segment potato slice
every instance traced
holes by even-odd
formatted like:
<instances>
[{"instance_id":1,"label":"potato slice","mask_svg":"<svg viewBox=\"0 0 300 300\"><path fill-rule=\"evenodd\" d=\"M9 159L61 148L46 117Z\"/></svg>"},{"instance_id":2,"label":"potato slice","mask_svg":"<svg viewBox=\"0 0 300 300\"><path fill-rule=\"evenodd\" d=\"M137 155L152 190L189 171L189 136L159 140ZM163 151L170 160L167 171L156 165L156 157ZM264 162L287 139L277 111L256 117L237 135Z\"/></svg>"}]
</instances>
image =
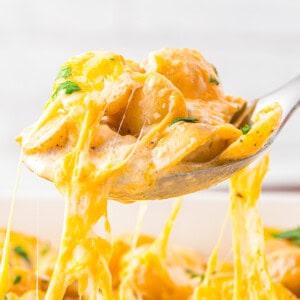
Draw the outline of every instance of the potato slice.
<instances>
[{"instance_id":1,"label":"potato slice","mask_svg":"<svg viewBox=\"0 0 300 300\"><path fill-rule=\"evenodd\" d=\"M252 127L247 134L243 135L232 144L225 150L221 153L218 159L220 161L230 161L239 159L250 156L256 153L261 149L271 136L275 130L276 131L280 124L280 120L282 115L282 110L278 103L275 103L258 112L258 113L253 120L254 122Z\"/></svg>"}]
</instances>

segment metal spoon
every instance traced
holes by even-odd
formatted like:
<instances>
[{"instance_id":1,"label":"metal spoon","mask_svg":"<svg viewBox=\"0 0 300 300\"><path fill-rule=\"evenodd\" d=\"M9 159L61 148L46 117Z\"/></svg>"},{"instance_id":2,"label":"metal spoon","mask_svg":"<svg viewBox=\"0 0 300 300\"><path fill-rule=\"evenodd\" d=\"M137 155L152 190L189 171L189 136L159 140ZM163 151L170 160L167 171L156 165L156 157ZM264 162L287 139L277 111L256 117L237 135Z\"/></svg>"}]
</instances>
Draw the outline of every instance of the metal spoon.
<instances>
[{"instance_id":1,"label":"metal spoon","mask_svg":"<svg viewBox=\"0 0 300 300\"><path fill-rule=\"evenodd\" d=\"M169 198L191 193L208 188L221 182L229 178L236 172L248 165L268 149L292 114L300 104L300 74L280 88L264 96L253 101L252 105L249 106L253 108L249 110L234 123L242 123L244 119L248 118L267 105L276 101L281 105L283 112L281 123L278 129L269 139L265 144L263 148L253 155L242 159L229 162L220 165L203 168L203 164L199 165L195 164L191 170L174 174L159 178L155 183L146 189L136 189L136 191L124 189L120 189L117 184L116 188L111 190L110 197L122 201L128 201L152 199L160 199Z\"/></svg>"}]
</instances>

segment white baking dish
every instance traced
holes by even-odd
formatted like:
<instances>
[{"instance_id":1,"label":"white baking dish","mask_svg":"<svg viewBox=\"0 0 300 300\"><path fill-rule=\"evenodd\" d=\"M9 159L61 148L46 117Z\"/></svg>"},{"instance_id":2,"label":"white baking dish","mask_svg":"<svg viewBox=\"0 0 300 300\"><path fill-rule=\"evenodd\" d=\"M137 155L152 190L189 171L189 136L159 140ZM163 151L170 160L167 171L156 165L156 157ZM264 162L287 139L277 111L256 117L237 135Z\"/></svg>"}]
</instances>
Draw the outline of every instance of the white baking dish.
<instances>
[{"instance_id":1,"label":"white baking dish","mask_svg":"<svg viewBox=\"0 0 300 300\"><path fill-rule=\"evenodd\" d=\"M177 219L172 233L171 240L174 243L193 247L200 251L206 255L210 253L219 235L220 229L228 207L228 195L220 192L219 193L206 191L205 192L194 194L186 197L183 203L182 209ZM64 203L63 199L23 199L17 198L15 210L13 217L13 229L26 233L36 235L44 239L49 240L56 245L58 245L62 226ZM263 193L260 200L259 205L264 224L268 226L285 228L299 226L300 224L300 193ZM111 201L109 205L109 214L111 221L113 235L124 233L133 232L139 205L138 203L126 205ZM160 232L167 217L170 212L173 200L161 201L148 201L149 205L144 219L142 231L146 233L156 235ZM0 199L0 226L6 226L11 202L9 199ZM231 235L229 226L227 226L223 239L221 255L226 256L231 250ZM101 230L101 221L97 226L97 230Z\"/></svg>"}]
</instances>

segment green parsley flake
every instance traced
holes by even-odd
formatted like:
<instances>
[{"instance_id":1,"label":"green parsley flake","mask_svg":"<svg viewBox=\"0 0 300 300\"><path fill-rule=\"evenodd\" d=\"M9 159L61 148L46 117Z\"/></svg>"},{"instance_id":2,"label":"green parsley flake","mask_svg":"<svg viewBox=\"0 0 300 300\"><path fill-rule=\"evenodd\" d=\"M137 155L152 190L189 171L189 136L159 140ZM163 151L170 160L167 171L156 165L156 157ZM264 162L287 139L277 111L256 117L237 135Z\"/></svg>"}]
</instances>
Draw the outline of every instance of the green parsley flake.
<instances>
[{"instance_id":1,"label":"green parsley flake","mask_svg":"<svg viewBox=\"0 0 300 300\"><path fill-rule=\"evenodd\" d=\"M17 275L14 280L13 283L15 285L21 282L22 278L20 275Z\"/></svg>"},{"instance_id":2,"label":"green parsley flake","mask_svg":"<svg viewBox=\"0 0 300 300\"><path fill-rule=\"evenodd\" d=\"M30 263L30 261L29 257L27 253L24 249L23 247L19 246L18 246L14 248L14 252L21 257L26 261Z\"/></svg>"},{"instance_id":3,"label":"green parsley flake","mask_svg":"<svg viewBox=\"0 0 300 300\"><path fill-rule=\"evenodd\" d=\"M213 64L212 66L214 71L217 76L218 76L218 72L215 66Z\"/></svg>"},{"instance_id":4,"label":"green parsley flake","mask_svg":"<svg viewBox=\"0 0 300 300\"><path fill-rule=\"evenodd\" d=\"M73 92L80 91L81 89L78 85L77 83L70 81L65 81L60 84L52 95L52 98L55 99L59 92L64 89L65 90L65 94L72 94Z\"/></svg>"},{"instance_id":5,"label":"green parsley flake","mask_svg":"<svg viewBox=\"0 0 300 300\"><path fill-rule=\"evenodd\" d=\"M50 244L47 244L41 251L41 255L43 256L47 254L50 250Z\"/></svg>"},{"instance_id":6,"label":"green parsley flake","mask_svg":"<svg viewBox=\"0 0 300 300\"><path fill-rule=\"evenodd\" d=\"M286 239L291 241L294 244L298 246L300 246L300 225L299 227L292 229L284 231L279 233L273 234L274 238L282 239Z\"/></svg>"},{"instance_id":7,"label":"green parsley flake","mask_svg":"<svg viewBox=\"0 0 300 300\"><path fill-rule=\"evenodd\" d=\"M205 274L203 273L196 273L189 269L186 270L186 271L190 276L191 279L196 278L200 278L201 282L204 280L205 276Z\"/></svg>"},{"instance_id":8,"label":"green parsley flake","mask_svg":"<svg viewBox=\"0 0 300 300\"><path fill-rule=\"evenodd\" d=\"M4 295L3 300L8 300L8 299L7 295Z\"/></svg>"},{"instance_id":9,"label":"green parsley flake","mask_svg":"<svg viewBox=\"0 0 300 300\"><path fill-rule=\"evenodd\" d=\"M107 60L114 61L115 61L115 57L112 57Z\"/></svg>"},{"instance_id":10,"label":"green parsley flake","mask_svg":"<svg viewBox=\"0 0 300 300\"><path fill-rule=\"evenodd\" d=\"M56 78L57 79L61 78L65 79L71 75L72 73L72 71L70 67L68 66L62 66L60 69L60 70Z\"/></svg>"},{"instance_id":11,"label":"green parsley flake","mask_svg":"<svg viewBox=\"0 0 300 300\"><path fill-rule=\"evenodd\" d=\"M248 133L250 131L251 127L250 125L246 124L240 129L244 135Z\"/></svg>"},{"instance_id":12,"label":"green parsley flake","mask_svg":"<svg viewBox=\"0 0 300 300\"><path fill-rule=\"evenodd\" d=\"M216 78L212 77L210 77L209 80L210 83L216 83L216 85L219 85L220 83Z\"/></svg>"},{"instance_id":13,"label":"green parsley flake","mask_svg":"<svg viewBox=\"0 0 300 300\"><path fill-rule=\"evenodd\" d=\"M200 120L196 118L184 117L179 117L181 118L177 118L172 121L169 125L170 126L176 123L181 121L191 123L195 123L199 121Z\"/></svg>"}]
</instances>

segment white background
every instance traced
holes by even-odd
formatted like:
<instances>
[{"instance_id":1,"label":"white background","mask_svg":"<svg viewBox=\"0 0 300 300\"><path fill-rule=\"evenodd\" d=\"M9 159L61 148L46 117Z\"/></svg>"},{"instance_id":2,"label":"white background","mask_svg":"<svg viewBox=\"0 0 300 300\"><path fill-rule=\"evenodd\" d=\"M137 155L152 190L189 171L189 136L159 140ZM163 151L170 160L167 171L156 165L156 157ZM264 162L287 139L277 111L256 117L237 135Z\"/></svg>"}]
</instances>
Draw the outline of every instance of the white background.
<instances>
[{"instance_id":1,"label":"white background","mask_svg":"<svg viewBox=\"0 0 300 300\"><path fill-rule=\"evenodd\" d=\"M61 64L70 56L89 50L106 49L121 53L129 58L140 60L146 56L148 52L164 47L187 47L199 49L208 59L216 65L221 76L225 91L229 94L240 95L249 99L265 94L300 73L300 0L229 0L225 1L159 0L140 1L136 0L116 0L112 1L88 0L83 1L39 0L0 0L0 96L0 195L11 195L17 169L19 150L14 141L15 136L38 117L50 93L51 86ZM270 171L266 181L266 185L280 188L284 186L300 190L300 110L298 110L282 132L273 146L272 150ZM23 196L56 197L57 193L51 184L35 177L23 167L19 192Z\"/></svg>"}]
</instances>

